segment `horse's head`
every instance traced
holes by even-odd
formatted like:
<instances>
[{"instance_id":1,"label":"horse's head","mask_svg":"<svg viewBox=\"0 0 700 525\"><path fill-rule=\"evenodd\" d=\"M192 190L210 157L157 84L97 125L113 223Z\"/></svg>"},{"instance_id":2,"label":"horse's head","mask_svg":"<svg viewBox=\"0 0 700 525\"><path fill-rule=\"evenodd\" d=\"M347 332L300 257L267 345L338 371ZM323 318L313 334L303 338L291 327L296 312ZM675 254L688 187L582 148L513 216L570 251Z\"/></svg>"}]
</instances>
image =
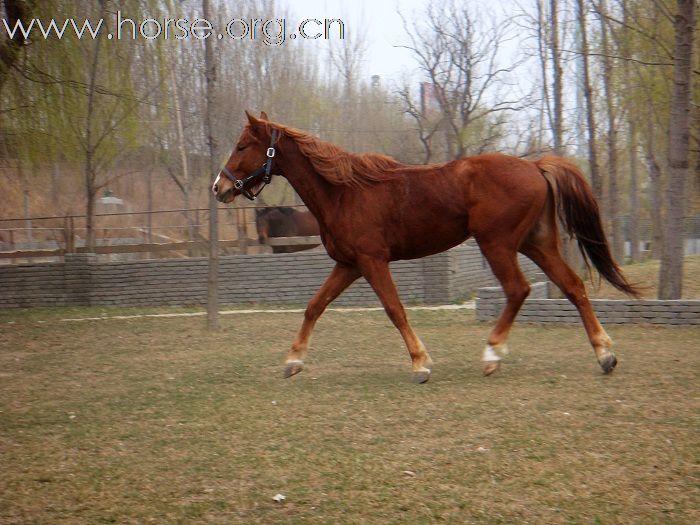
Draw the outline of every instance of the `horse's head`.
<instances>
[{"instance_id":1,"label":"horse's head","mask_svg":"<svg viewBox=\"0 0 700 525\"><path fill-rule=\"evenodd\" d=\"M237 140L231 154L213 183L212 190L219 201L227 203L232 202L239 193L252 200L261 186L270 181L275 144L277 140L276 131L271 132L270 127L267 123L268 117L263 111L259 120L246 112L248 123Z\"/></svg>"}]
</instances>

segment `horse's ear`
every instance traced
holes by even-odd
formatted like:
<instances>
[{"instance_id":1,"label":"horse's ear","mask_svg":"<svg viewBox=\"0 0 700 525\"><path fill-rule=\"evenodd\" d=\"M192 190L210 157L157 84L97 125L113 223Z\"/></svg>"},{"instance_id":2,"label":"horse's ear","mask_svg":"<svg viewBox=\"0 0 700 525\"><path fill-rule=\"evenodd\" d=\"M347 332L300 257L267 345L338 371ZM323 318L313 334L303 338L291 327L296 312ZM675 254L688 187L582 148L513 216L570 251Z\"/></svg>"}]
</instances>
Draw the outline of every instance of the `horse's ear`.
<instances>
[{"instance_id":1,"label":"horse's ear","mask_svg":"<svg viewBox=\"0 0 700 525\"><path fill-rule=\"evenodd\" d=\"M249 129L252 135L258 139L262 139L265 129L265 122L256 118L246 111L245 113L249 123Z\"/></svg>"},{"instance_id":2,"label":"horse's ear","mask_svg":"<svg viewBox=\"0 0 700 525\"><path fill-rule=\"evenodd\" d=\"M259 124L259 120L253 116L246 110L245 113L246 116L250 126L254 127Z\"/></svg>"},{"instance_id":3,"label":"horse's ear","mask_svg":"<svg viewBox=\"0 0 700 525\"><path fill-rule=\"evenodd\" d=\"M260 119L269 121L269 118L266 112L265 111L261 111L260 117L259 117Z\"/></svg>"}]
</instances>

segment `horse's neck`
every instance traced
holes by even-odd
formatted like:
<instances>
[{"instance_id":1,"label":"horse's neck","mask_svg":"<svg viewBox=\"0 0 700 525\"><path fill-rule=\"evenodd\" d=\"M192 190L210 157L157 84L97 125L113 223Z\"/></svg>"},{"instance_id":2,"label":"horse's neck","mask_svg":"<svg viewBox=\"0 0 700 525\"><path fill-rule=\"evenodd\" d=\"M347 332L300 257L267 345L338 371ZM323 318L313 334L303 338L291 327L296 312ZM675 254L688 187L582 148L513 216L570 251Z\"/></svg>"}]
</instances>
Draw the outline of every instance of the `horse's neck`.
<instances>
[{"instance_id":1,"label":"horse's neck","mask_svg":"<svg viewBox=\"0 0 700 525\"><path fill-rule=\"evenodd\" d=\"M327 207L321 204L332 202L333 193L335 188L318 174L316 172L309 161L294 146L286 153L285 158L284 176L300 197L309 210L321 224L327 220Z\"/></svg>"}]
</instances>

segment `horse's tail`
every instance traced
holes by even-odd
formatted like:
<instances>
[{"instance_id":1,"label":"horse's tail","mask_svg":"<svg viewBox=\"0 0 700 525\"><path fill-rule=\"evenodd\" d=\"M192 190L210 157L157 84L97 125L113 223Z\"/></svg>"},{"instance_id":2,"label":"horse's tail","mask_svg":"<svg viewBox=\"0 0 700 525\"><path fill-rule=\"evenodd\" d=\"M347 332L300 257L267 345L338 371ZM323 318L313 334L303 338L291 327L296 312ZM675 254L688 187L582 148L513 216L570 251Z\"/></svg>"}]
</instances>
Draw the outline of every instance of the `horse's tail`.
<instances>
[{"instance_id":1,"label":"horse's tail","mask_svg":"<svg viewBox=\"0 0 700 525\"><path fill-rule=\"evenodd\" d=\"M572 163L560 157L547 156L534 162L552 187L558 216L569 237L575 236L586 265L590 271L589 259L601 276L617 289L635 297L639 297L639 290L628 282L613 257L602 224L599 208L591 189L580 170Z\"/></svg>"}]
</instances>

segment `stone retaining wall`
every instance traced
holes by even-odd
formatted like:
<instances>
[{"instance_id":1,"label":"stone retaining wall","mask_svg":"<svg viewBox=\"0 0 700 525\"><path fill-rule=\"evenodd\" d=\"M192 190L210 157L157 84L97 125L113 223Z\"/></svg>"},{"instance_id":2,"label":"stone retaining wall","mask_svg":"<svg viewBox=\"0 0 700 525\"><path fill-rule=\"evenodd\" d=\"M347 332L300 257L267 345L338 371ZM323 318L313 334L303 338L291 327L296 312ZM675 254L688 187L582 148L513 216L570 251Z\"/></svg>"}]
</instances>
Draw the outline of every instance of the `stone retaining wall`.
<instances>
[{"instance_id":1,"label":"stone retaining wall","mask_svg":"<svg viewBox=\"0 0 700 525\"><path fill-rule=\"evenodd\" d=\"M103 306L197 305L206 303L208 262L205 258L168 259L99 263L89 254L66 255L64 263L0 266L0 307L71 306ZM298 252L291 254L267 254L228 256L220 258L220 284L219 295L221 304L271 304L304 305L329 274L334 264L325 252ZM475 243L469 242L446 252L421 259L391 263L391 269L402 299L407 303L444 304L470 297L479 287L496 282ZM364 279L360 279L338 298L337 305L379 305L373 291ZM523 258L520 264L530 278L536 273L535 265Z\"/></svg>"},{"instance_id":2,"label":"stone retaining wall","mask_svg":"<svg viewBox=\"0 0 700 525\"><path fill-rule=\"evenodd\" d=\"M621 300L595 299L591 301L593 308L602 324L644 323L670 325L700 325L700 300L679 300L673 301L651 300ZM546 323L551 322L580 323L580 317L575 307L567 299L546 299L548 283L536 283L532 288L531 294L522 307L516 320L528 322ZM477 319L485 321L495 320L505 306L505 299L501 287L488 287L477 290L476 309Z\"/></svg>"}]
</instances>

